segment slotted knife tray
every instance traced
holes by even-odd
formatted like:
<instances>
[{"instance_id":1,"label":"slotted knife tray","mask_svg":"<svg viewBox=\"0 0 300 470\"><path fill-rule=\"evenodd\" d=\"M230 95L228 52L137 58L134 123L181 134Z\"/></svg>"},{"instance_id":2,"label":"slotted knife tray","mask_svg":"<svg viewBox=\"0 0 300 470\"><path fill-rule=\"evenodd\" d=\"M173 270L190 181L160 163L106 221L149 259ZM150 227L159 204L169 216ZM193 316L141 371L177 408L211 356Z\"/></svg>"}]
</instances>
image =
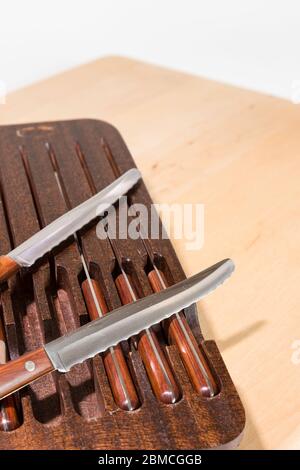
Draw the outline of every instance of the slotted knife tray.
<instances>
[{"instance_id":1,"label":"slotted knife tray","mask_svg":"<svg viewBox=\"0 0 300 470\"><path fill-rule=\"evenodd\" d=\"M219 387L219 393L213 398L203 397L194 390L175 345L169 344L165 336L158 331L158 337L179 385L182 398L174 404L164 404L155 397L134 341L124 342L123 348L140 400L140 407L134 411L123 411L115 404L101 355L75 367L67 374L53 373L40 379L19 392L20 426L11 432L0 431L0 449L199 449L236 447L240 441L245 422L244 410L215 342L204 340L198 322L196 309L193 305L184 312L198 343L206 354ZM116 169L122 174L135 164L119 132L108 123L89 119L58 122L4 126L0 128L0 174L1 178L0 241L1 254L5 254L50 222L68 210L56 183L47 148L53 148L69 202L74 207L90 197L90 183L78 156L78 148L85 155L85 162L97 192L113 181ZM1 315L4 326L9 354L12 359L86 323L89 319L81 288L82 265L76 243L69 239L28 270L23 270L1 286ZM82 247L91 273L99 282L110 311L121 305L114 280L115 256L108 241L97 239L94 224L83 230L81 236ZM152 291L145 271L149 258L142 240L116 240L119 253L124 261L124 269L129 269L142 295L150 295ZM150 246L170 284L183 280L185 276L169 239L149 240ZM129 202L140 202L149 207L152 201L142 180L129 194Z\"/></svg>"}]
</instances>

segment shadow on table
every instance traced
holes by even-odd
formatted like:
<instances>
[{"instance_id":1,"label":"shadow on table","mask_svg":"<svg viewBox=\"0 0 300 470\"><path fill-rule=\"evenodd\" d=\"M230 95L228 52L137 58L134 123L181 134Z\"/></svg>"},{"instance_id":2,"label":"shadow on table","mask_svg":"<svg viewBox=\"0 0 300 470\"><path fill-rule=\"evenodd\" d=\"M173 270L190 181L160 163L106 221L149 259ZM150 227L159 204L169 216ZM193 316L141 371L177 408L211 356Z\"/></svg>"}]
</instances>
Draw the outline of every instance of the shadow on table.
<instances>
[{"instance_id":1,"label":"shadow on table","mask_svg":"<svg viewBox=\"0 0 300 470\"><path fill-rule=\"evenodd\" d=\"M253 334L260 329L266 324L266 321L261 320L256 322L244 329L234 334L223 340L218 340L215 336L211 325L206 318L208 318L202 305L200 305L200 325L205 339L211 339L215 340L219 349L221 354L227 349L241 343L244 339ZM264 449L263 445L251 416L249 414L246 408L246 423L243 437L238 449L243 450L260 450ZM238 393L241 399L242 403L246 404L246 398L244 398L237 386Z\"/></svg>"},{"instance_id":2,"label":"shadow on table","mask_svg":"<svg viewBox=\"0 0 300 470\"><path fill-rule=\"evenodd\" d=\"M227 349L238 344L261 328L266 324L266 321L262 320L258 321L244 329L228 337L227 339L223 340L219 340L218 339L217 344L221 352L221 353Z\"/></svg>"}]
</instances>

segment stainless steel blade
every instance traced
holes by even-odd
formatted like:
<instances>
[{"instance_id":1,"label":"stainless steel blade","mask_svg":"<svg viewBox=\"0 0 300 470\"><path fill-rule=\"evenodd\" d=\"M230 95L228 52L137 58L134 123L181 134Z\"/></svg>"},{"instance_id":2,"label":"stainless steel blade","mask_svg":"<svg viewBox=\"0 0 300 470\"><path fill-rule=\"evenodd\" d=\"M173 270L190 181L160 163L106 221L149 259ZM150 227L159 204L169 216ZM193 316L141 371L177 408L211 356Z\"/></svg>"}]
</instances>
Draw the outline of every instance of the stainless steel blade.
<instances>
[{"instance_id":1,"label":"stainless steel blade","mask_svg":"<svg viewBox=\"0 0 300 470\"><path fill-rule=\"evenodd\" d=\"M226 259L199 273L156 294L151 295L125 306L119 308L99 319L91 322L66 336L61 337L47 344L45 349L55 368L62 372L67 372L73 366L90 358L116 344L133 336L192 304L211 292L226 280L234 270L233 261Z\"/></svg>"},{"instance_id":2,"label":"stainless steel blade","mask_svg":"<svg viewBox=\"0 0 300 470\"><path fill-rule=\"evenodd\" d=\"M125 173L104 189L80 205L71 210L51 223L9 253L8 256L17 262L21 266L31 266L39 258L73 234L95 218L102 214L122 196L126 194L138 181L141 177L140 172L134 168Z\"/></svg>"}]
</instances>

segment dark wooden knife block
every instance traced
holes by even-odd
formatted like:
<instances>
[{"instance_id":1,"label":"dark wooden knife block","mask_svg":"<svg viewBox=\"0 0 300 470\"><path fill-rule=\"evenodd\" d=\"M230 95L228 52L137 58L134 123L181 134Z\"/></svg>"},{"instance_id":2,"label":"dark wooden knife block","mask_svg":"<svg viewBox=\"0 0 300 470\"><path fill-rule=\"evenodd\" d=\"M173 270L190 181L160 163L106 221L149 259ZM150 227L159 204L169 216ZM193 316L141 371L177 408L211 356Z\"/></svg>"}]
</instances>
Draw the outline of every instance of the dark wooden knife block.
<instances>
[{"instance_id":1,"label":"dark wooden knife block","mask_svg":"<svg viewBox=\"0 0 300 470\"><path fill-rule=\"evenodd\" d=\"M0 431L0 449L185 449L228 448L237 447L245 424L244 410L215 342L204 340L198 322L196 309L193 305L184 312L198 342L204 350L210 362L220 389L218 395L212 398L204 398L194 391L175 346L167 344L162 334L159 337L181 388L182 398L174 405L165 405L155 398L139 355L132 341L125 345L126 356L142 403L137 410L130 412L120 410L114 402L101 356L74 367L68 374L54 373L41 379L19 392L22 425L12 432ZM47 154L47 144L54 148L65 188L71 205L77 205L91 196L87 178L78 157L78 145L83 152L96 189L100 190L114 179L114 166L122 173L136 165L118 131L108 123L92 120L73 121L5 126L0 128L0 170L1 176L0 243L1 254L5 254L66 211L66 206L56 185L53 170ZM10 356L13 360L19 355L78 327L88 321L87 313L80 286L82 267L77 246L72 240L68 241L38 262L32 269L24 270L1 287L1 312ZM98 240L93 225L82 231L82 246L93 276L100 281L109 309L121 306L113 277L115 256L107 240ZM144 295L152 293L144 268L149 261L141 240L118 240L117 245L126 266L134 275ZM169 240L150 240L151 248L170 284L186 278ZM141 202L149 206L152 202L144 183L140 182L130 193L130 202ZM110 157L104 150L104 140L110 151Z\"/></svg>"}]
</instances>

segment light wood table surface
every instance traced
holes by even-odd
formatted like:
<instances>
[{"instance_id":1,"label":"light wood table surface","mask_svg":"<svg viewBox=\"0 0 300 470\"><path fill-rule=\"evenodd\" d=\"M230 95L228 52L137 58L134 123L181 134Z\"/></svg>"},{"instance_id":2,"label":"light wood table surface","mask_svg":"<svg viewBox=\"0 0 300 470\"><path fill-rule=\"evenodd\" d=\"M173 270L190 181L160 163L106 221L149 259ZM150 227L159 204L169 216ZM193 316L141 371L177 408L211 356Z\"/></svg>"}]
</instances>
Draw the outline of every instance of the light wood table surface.
<instances>
[{"instance_id":1,"label":"light wood table surface","mask_svg":"<svg viewBox=\"0 0 300 470\"><path fill-rule=\"evenodd\" d=\"M232 257L236 264L236 272L228 283L200 304L200 320L205 336L216 340L246 409L247 423L241 449L300 448L300 365L292 363L292 355L300 336L300 107L286 101L119 57L107 57L10 94L5 105L0 105L0 124L79 118L95 118L109 121L120 130L142 172L153 199L161 203L205 203L205 239L203 249L195 252L186 251L184 241L174 240L174 246L188 276L225 257Z\"/></svg>"}]
</instances>

